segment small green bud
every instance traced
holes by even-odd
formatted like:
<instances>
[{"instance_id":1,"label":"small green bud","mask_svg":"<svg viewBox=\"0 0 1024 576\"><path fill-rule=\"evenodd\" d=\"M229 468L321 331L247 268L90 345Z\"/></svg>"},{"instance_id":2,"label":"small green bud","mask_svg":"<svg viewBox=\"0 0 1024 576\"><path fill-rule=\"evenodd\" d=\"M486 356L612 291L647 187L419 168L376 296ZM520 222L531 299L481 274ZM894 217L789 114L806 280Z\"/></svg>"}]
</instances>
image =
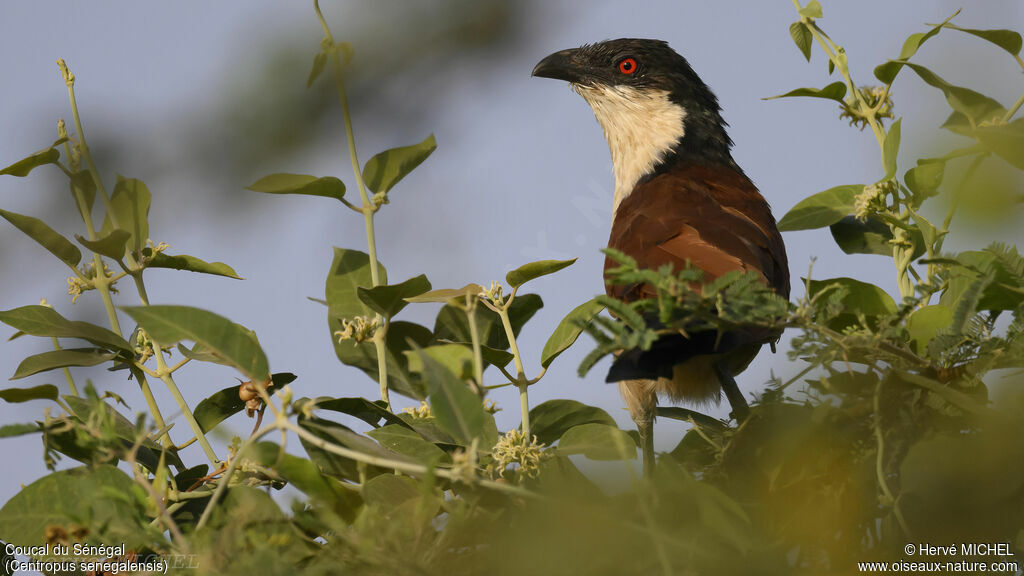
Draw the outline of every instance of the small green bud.
<instances>
[{"instance_id":1,"label":"small green bud","mask_svg":"<svg viewBox=\"0 0 1024 576\"><path fill-rule=\"evenodd\" d=\"M75 81L75 76L70 71L66 63L63 59L58 59L57 64L60 70L62 76L67 86L72 87Z\"/></svg>"}]
</instances>

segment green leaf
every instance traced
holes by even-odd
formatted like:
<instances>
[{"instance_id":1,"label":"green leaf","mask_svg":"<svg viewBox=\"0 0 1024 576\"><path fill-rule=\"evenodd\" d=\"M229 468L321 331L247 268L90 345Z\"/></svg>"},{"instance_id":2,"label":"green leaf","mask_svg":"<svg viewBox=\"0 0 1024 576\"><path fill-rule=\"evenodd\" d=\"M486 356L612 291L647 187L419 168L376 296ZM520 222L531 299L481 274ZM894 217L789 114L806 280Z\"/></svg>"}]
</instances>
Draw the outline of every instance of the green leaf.
<instances>
[{"instance_id":1,"label":"green leaf","mask_svg":"<svg viewBox=\"0 0 1024 576\"><path fill-rule=\"evenodd\" d=\"M207 432L211 430L223 421L244 409L246 404L239 396L240 385L232 385L217 392L201 401L192 412L202 431ZM272 386L268 391L274 395L286 385L298 378L292 373L276 373L271 376Z\"/></svg>"},{"instance_id":2,"label":"green leaf","mask_svg":"<svg viewBox=\"0 0 1024 576\"><path fill-rule=\"evenodd\" d=\"M820 89L806 87L795 89L789 92L771 97L763 98L763 100L769 100L790 97L808 97L821 98L843 103L847 88L844 82L836 81Z\"/></svg>"},{"instance_id":3,"label":"green leaf","mask_svg":"<svg viewBox=\"0 0 1024 576\"><path fill-rule=\"evenodd\" d=\"M463 444L442 428L438 423L436 417L432 416L422 417L407 413L401 413L396 415L407 425L428 441L440 445L459 446Z\"/></svg>"},{"instance_id":4,"label":"green leaf","mask_svg":"<svg viewBox=\"0 0 1024 576\"><path fill-rule=\"evenodd\" d=\"M416 350L419 354L427 387L428 400L433 414L442 428L458 440L468 445L475 438L483 438L488 414L484 411L480 399L459 379L449 370L421 348Z\"/></svg>"},{"instance_id":5,"label":"green leaf","mask_svg":"<svg viewBox=\"0 0 1024 576\"><path fill-rule=\"evenodd\" d=\"M117 227L130 233L131 237L128 246L136 255L145 246L149 236L148 214L151 202L151 195L145 184L139 180L118 175L110 201L113 212L117 219ZM105 218L101 231L101 235L108 235L115 227L109 212Z\"/></svg>"},{"instance_id":6,"label":"green leaf","mask_svg":"<svg viewBox=\"0 0 1024 576\"><path fill-rule=\"evenodd\" d=\"M891 179L895 176L897 169L897 159L900 145L901 133L901 122L902 118L898 118L891 126L885 137L883 147L882 159L885 170L885 180Z\"/></svg>"},{"instance_id":7,"label":"green leaf","mask_svg":"<svg viewBox=\"0 0 1024 576\"><path fill-rule=\"evenodd\" d=\"M916 72L920 78L928 84L942 91L948 103L953 110L962 113L975 125L1001 117L1006 111L998 101L968 88L952 85L924 66L908 62L898 61Z\"/></svg>"},{"instance_id":8,"label":"green leaf","mask_svg":"<svg viewBox=\"0 0 1024 576\"><path fill-rule=\"evenodd\" d=\"M373 316L373 311L358 298L358 287L373 287L369 258L368 254L358 251L339 248L334 248L334 256L326 283L325 292L330 318L352 318L359 316ZM378 268L381 284L387 284L387 275L384 266L378 262Z\"/></svg>"},{"instance_id":9,"label":"green leaf","mask_svg":"<svg viewBox=\"0 0 1024 576\"><path fill-rule=\"evenodd\" d=\"M285 173L277 173L264 177L247 187L248 190L272 194L294 194L326 197L340 200L344 197L346 190L345 186L341 180L335 177L323 177L319 178L309 175Z\"/></svg>"},{"instance_id":10,"label":"green leaf","mask_svg":"<svg viewBox=\"0 0 1024 576\"><path fill-rule=\"evenodd\" d=\"M334 443L365 454L382 458L397 460L401 462L410 462L412 461L387 449L373 440L355 432L347 427L331 421L318 418L303 418L298 421L300 426Z\"/></svg>"},{"instance_id":11,"label":"green leaf","mask_svg":"<svg viewBox=\"0 0 1024 576\"><path fill-rule=\"evenodd\" d=\"M38 305L31 305L0 312L0 321L33 336L84 339L94 344L108 349L129 352L133 350L132 346L119 335L105 328L83 321L70 321L66 319L50 307Z\"/></svg>"},{"instance_id":12,"label":"green leaf","mask_svg":"<svg viewBox=\"0 0 1024 576\"><path fill-rule=\"evenodd\" d=\"M823 280L810 280L808 295L813 298L825 290L843 290L845 294L840 302L844 312L840 314L829 322L830 327L837 330L841 330L848 326L858 325L857 315L861 314L870 319L885 315L894 314L897 310L897 305L890 295L877 286L851 278L842 277Z\"/></svg>"},{"instance_id":13,"label":"green leaf","mask_svg":"<svg viewBox=\"0 0 1024 576\"><path fill-rule=\"evenodd\" d=\"M485 363L498 367L506 367L515 357L509 352L505 350L500 350L483 345L481 345L481 356Z\"/></svg>"},{"instance_id":14,"label":"green leaf","mask_svg":"<svg viewBox=\"0 0 1024 576\"><path fill-rule=\"evenodd\" d=\"M919 161L917 166L907 171L904 176L904 180L909 190L913 193L914 205L919 206L926 199L937 195L944 176L945 162L927 162L923 163Z\"/></svg>"},{"instance_id":15,"label":"green leaf","mask_svg":"<svg viewBox=\"0 0 1024 576\"><path fill-rule=\"evenodd\" d=\"M95 422L99 420L110 423L109 430L121 440L125 450L131 449L139 438L139 431L135 425L113 407L99 398L83 398L75 396L65 395L63 399L76 417L83 422ZM136 455L138 461L151 471L155 471L158 467L160 456L163 451L162 447L150 438L144 438L139 444L139 448ZM182 462L174 452L165 452L164 456L170 464L179 467L184 467Z\"/></svg>"},{"instance_id":16,"label":"green leaf","mask_svg":"<svg viewBox=\"0 0 1024 576\"><path fill-rule=\"evenodd\" d=\"M451 303L456 300L453 304L458 305L465 305L465 296L475 297L485 290L480 284L470 283L459 289L441 289L433 290L423 294L405 299L411 303Z\"/></svg>"},{"instance_id":17,"label":"green leaf","mask_svg":"<svg viewBox=\"0 0 1024 576\"><path fill-rule=\"evenodd\" d=\"M894 238L891 228L886 224L874 216L869 216L864 222L853 216L847 216L829 227L834 240L845 254L872 254L892 257L893 249L891 242ZM918 229L910 232L910 238L914 245L914 258L918 257L923 254L926 248L922 234Z\"/></svg>"},{"instance_id":18,"label":"green leaf","mask_svg":"<svg viewBox=\"0 0 1024 576\"><path fill-rule=\"evenodd\" d=\"M448 304L441 309L435 322L434 333L439 340L446 340L457 343L470 344L472 340L467 317L461 305ZM487 309L479 309L475 315L480 341L485 346L500 350L507 350L509 346L499 315ZM518 294L509 309L509 318L513 333L517 336L525 323L543 306L543 301L537 294Z\"/></svg>"},{"instance_id":19,"label":"green leaf","mask_svg":"<svg viewBox=\"0 0 1024 576\"><path fill-rule=\"evenodd\" d=\"M432 133L424 141L413 145L389 149L374 156L366 164L363 171L363 177L368 187L376 193L386 193L396 184L426 159L436 148L436 142Z\"/></svg>"},{"instance_id":20,"label":"green leaf","mask_svg":"<svg viewBox=\"0 0 1024 576\"><path fill-rule=\"evenodd\" d=\"M21 424L17 423L0 426L0 438L5 438L16 437L34 433L39 433L43 431L43 429L39 424L33 423L27 423Z\"/></svg>"},{"instance_id":21,"label":"green leaf","mask_svg":"<svg viewBox=\"0 0 1024 576\"><path fill-rule=\"evenodd\" d=\"M399 461L410 461L406 458L390 451L371 439L365 437L338 423L318 418L300 418L297 425L321 439L366 454ZM311 459L324 474L343 479L356 481L360 480L359 467L354 460L325 451L304 439L299 439ZM379 474L383 470L370 466L366 473L374 475Z\"/></svg>"},{"instance_id":22,"label":"green leaf","mask_svg":"<svg viewBox=\"0 0 1024 576\"><path fill-rule=\"evenodd\" d=\"M358 298L371 309L387 318L391 318L396 315L409 303L406 299L418 296L430 290L432 285L424 274L394 285L383 285L371 288L357 287Z\"/></svg>"},{"instance_id":23,"label":"green leaf","mask_svg":"<svg viewBox=\"0 0 1024 576\"><path fill-rule=\"evenodd\" d=\"M510 287L516 288L534 279L547 275L552 274L573 264L577 260L573 258L574 259L561 261L555 260L545 260L528 263L506 274L506 280Z\"/></svg>"},{"instance_id":24,"label":"green leaf","mask_svg":"<svg viewBox=\"0 0 1024 576\"><path fill-rule=\"evenodd\" d=\"M875 68L874 73L876 77L884 84L891 84L901 69L903 64L899 61L904 61L910 59L920 48L927 40L938 34L945 25L961 11L959 9L942 23L934 26L929 31L922 33L916 33L909 36L904 43L901 49L899 56L896 60L891 60Z\"/></svg>"},{"instance_id":25,"label":"green leaf","mask_svg":"<svg viewBox=\"0 0 1024 576\"><path fill-rule=\"evenodd\" d=\"M166 268L222 276L237 279L242 279L233 268L226 264L221 262L217 262L209 263L196 257L188 255L170 255L159 251L147 265L147 268Z\"/></svg>"},{"instance_id":26,"label":"green leaf","mask_svg":"<svg viewBox=\"0 0 1024 576\"><path fill-rule=\"evenodd\" d=\"M812 298L823 290L841 287L848 291L843 301L844 306L851 311L862 313L869 316L875 316L896 313L897 307L891 296L879 287L869 283L850 278L842 277L823 280L810 280L809 294Z\"/></svg>"},{"instance_id":27,"label":"green leaf","mask_svg":"<svg viewBox=\"0 0 1024 576\"><path fill-rule=\"evenodd\" d=\"M399 476L391 474L378 476L367 481L363 488L363 496L368 506L374 507L381 510L386 514L404 510L406 505L418 506L422 504L421 500L424 494L419 482L407 476ZM403 515L403 522L412 521Z\"/></svg>"},{"instance_id":28,"label":"green leaf","mask_svg":"<svg viewBox=\"0 0 1024 576\"><path fill-rule=\"evenodd\" d=\"M56 400L59 393L57 387L51 384L46 384L28 388L12 388L0 390L0 399L10 403L20 403L37 399Z\"/></svg>"},{"instance_id":29,"label":"green leaf","mask_svg":"<svg viewBox=\"0 0 1024 576\"><path fill-rule=\"evenodd\" d=\"M445 451L439 448L434 444L425 440L417 433L404 424L402 425L390 424L378 429L370 430L367 434L392 451L406 456L426 465L431 466L450 464L452 459Z\"/></svg>"},{"instance_id":30,"label":"green leaf","mask_svg":"<svg viewBox=\"0 0 1024 576\"><path fill-rule=\"evenodd\" d=\"M939 230L929 220L912 209L908 208L913 221L917 226L917 231L921 237L919 242L916 237L914 238L915 246L921 248L915 251L913 257L916 258L922 254L927 246L933 246L936 241L939 237Z\"/></svg>"},{"instance_id":31,"label":"green leaf","mask_svg":"<svg viewBox=\"0 0 1024 576\"><path fill-rule=\"evenodd\" d=\"M241 411L246 403L239 398L239 384L226 387L199 402L193 411L193 415L203 432L208 432L229 417Z\"/></svg>"},{"instance_id":32,"label":"green leaf","mask_svg":"<svg viewBox=\"0 0 1024 576\"><path fill-rule=\"evenodd\" d=\"M221 316L205 310L185 306L159 305L121 308L128 314L155 340L166 346L182 340L190 340L203 345L236 368L254 382L263 382L271 377L267 359L254 332Z\"/></svg>"},{"instance_id":33,"label":"green leaf","mask_svg":"<svg viewBox=\"0 0 1024 576\"><path fill-rule=\"evenodd\" d=\"M33 239L62 261L73 268L81 261L81 251L69 241L40 220L33 217L18 214L0 209L0 215L21 231Z\"/></svg>"},{"instance_id":34,"label":"green leaf","mask_svg":"<svg viewBox=\"0 0 1024 576\"><path fill-rule=\"evenodd\" d=\"M325 66L327 58L326 54L323 52L319 52L314 56L314 60L306 85L307 89L311 87L312 85L322 72Z\"/></svg>"},{"instance_id":35,"label":"green leaf","mask_svg":"<svg viewBox=\"0 0 1024 576\"><path fill-rule=\"evenodd\" d=\"M657 416L687 422L691 421L704 428L708 428L715 431L722 432L728 429L728 426L721 421L712 417L697 411L675 406L657 408Z\"/></svg>"},{"instance_id":36,"label":"green leaf","mask_svg":"<svg viewBox=\"0 0 1024 576\"><path fill-rule=\"evenodd\" d=\"M531 433L536 436L539 443L550 445L559 440L567 430L579 425L596 423L615 427L615 421L605 411L600 408L589 406L574 400L556 399L543 402L530 410Z\"/></svg>"},{"instance_id":37,"label":"green leaf","mask_svg":"<svg viewBox=\"0 0 1024 576\"><path fill-rule=\"evenodd\" d=\"M316 465L309 460L283 452L278 444L271 442L259 442L246 452L246 457L255 461L265 467L272 469L285 481L310 497L314 504L325 506L344 516L350 516L358 504L358 499L335 479L321 474Z\"/></svg>"},{"instance_id":38,"label":"green leaf","mask_svg":"<svg viewBox=\"0 0 1024 576\"><path fill-rule=\"evenodd\" d=\"M120 261L124 258L126 245L132 234L120 229L113 229L107 235L94 241L91 241L77 234L75 236L76 240L85 247L98 254Z\"/></svg>"},{"instance_id":39,"label":"green leaf","mask_svg":"<svg viewBox=\"0 0 1024 576\"><path fill-rule=\"evenodd\" d=\"M791 231L821 228L834 224L853 211L856 196L864 190L864 184L838 186L815 194L796 204L778 223L778 230L783 231Z\"/></svg>"},{"instance_id":40,"label":"green leaf","mask_svg":"<svg viewBox=\"0 0 1024 576\"><path fill-rule=\"evenodd\" d=\"M1012 55L1017 56L1020 54L1022 47L1022 35L1015 31L1006 29L992 29L986 30L962 28L953 24L944 23L944 27L964 32L983 39L998 46Z\"/></svg>"},{"instance_id":41,"label":"green leaf","mask_svg":"<svg viewBox=\"0 0 1024 576\"><path fill-rule=\"evenodd\" d=\"M213 363L227 366L231 366L230 362L221 357L205 345L197 343L191 349L178 342L177 349L184 357L197 361Z\"/></svg>"},{"instance_id":42,"label":"green leaf","mask_svg":"<svg viewBox=\"0 0 1024 576\"><path fill-rule=\"evenodd\" d=\"M818 0L811 0L807 5L799 10L799 14L808 18L822 18L823 14L822 7Z\"/></svg>"},{"instance_id":43,"label":"green leaf","mask_svg":"<svg viewBox=\"0 0 1024 576\"><path fill-rule=\"evenodd\" d=\"M96 189L96 185L94 180L90 171L86 170L81 170L72 174L69 179L69 191L71 192L72 198L76 198L76 190L81 193L86 205L87 211L91 214L95 199Z\"/></svg>"},{"instance_id":44,"label":"green leaf","mask_svg":"<svg viewBox=\"0 0 1024 576\"><path fill-rule=\"evenodd\" d=\"M1024 118L1020 118L1002 126L990 126L980 127L975 130L975 136L983 145L1012 165L1019 169L1024 170Z\"/></svg>"},{"instance_id":45,"label":"green leaf","mask_svg":"<svg viewBox=\"0 0 1024 576\"><path fill-rule=\"evenodd\" d=\"M589 423L572 427L562 435L558 445L558 451L563 454L582 454L591 460L620 460L636 458L636 445L631 436L613 425L597 423Z\"/></svg>"},{"instance_id":46,"label":"green leaf","mask_svg":"<svg viewBox=\"0 0 1024 576\"><path fill-rule=\"evenodd\" d=\"M952 321L953 313L951 309L941 304L936 304L920 308L911 313L907 319L907 329L909 333L909 341L917 354L922 355L927 351L928 343L941 331L949 327Z\"/></svg>"},{"instance_id":47,"label":"green leaf","mask_svg":"<svg viewBox=\"0 0 1024 576\"><path fill-rule=\"evenodd\" d=\"M594 317L604 310L604 306L593 299L578 306L564 317L546 342L541 355L541 366L546 368L562 353L572 345L583 331L585 326L589 324Z\"/></svg>"},{"instance_id":48,"label":"green leaf","mask_svg":"<svg viewBox=\"0 0 1024 576\"><path fill-rule=\"evenodd\" d=\"M128 500L114 499L107 496L111 491L127 494L133 493L135 483L128 475L113 466L103 465L94 468L80 467L52 473L35 481L13 496L0 510L0 533L4 534L4 541L17 545L43 545L47 540L47 527L52 526L84 525L99 528L105 520L114 522L104 528L109 530L121 525L141 522L144 517L143 512L129 505ZM127 546L134 548L144 539L133 537Z\"/></svg>"},{"instance_id":49,"label":"green leaf","mask_svg":"<svg viewBox=\"0 0 1024 576\"><path fill-rule=\"evenodd\" d=\"M443 366L459 379L465 380L474 378L473 351L465 344L440 344L404 352L408 359L409 371L422 374L426 369L421 360L421 354L428 355Z\"/></svg>"},{"instance_id":50,"label":"green leaf","mask_svg":"<svg viewBox=\"0 0 1024 576\"><path fill-rule=\"evenodd\" d=\"M812 34L803 22L798 21L791 24L789 29L791 37L798 48L808 62L810 62L812 38Z\"/></svg>"},{"instance_id":51,"label":"green leaf","mask_svg":"<svg viewBox=\"0 0 1024 576\"><path fill-rule=\"evenodd\" d=\"M383 401L371 401L367 399L358 397L340 398L332 398L323 397L310 400L314 409L329 410L353 416L377 428L382 419L389 424L395 424L403 426L408 426L402 419L386 409ZM303 398L296 402L297 407Z\"/></svg>"},{"instance_id":52,"label":"green leaf","mask_svg":"<svg viewBox=\"0 0 1024 576\"><path fill-rule=\"evenodd\" d=\"M118 354L99 348L78 348L57 350L34 355L26 358L20 363L10 380L14 380L26 377L34 374L59 368L75 366L94 366L115 358Z\"/></svg>"},{"instance_id":53,"label":"green leaf","mask_svg":"<svg viewBox=\"0 0 1024 576\"><path fill-rule=\"evenodd\" d=\"M0 170L0 175L10 175L18 177L25 177L35 168L43 165L55 163L59 160L60 154L56 147L67 141L66 137L58 140L48 148L39 151Z\"/></svg>"},{"instance_id":54,"label":"green leaf","mask_svg":"<svg viewBox=\"0 0 1024 576\"><path fill-rule=\"evenodd\" d=\"M956 311L968 303L967 295L970 290L982 290L975 306L971 304L969 312L988 310L1016 310L1020 305L1020 292L1009 287L1017 285L1013 278L1016 274L1004 269L997 261L995 252L991 248L981 251L967 251L957 254L955 261L957 265L951 268L946 288L938 302ZM982 284L980 288L973 286L979 282Z\"/></svg>"},{"instance_id":55,"label":"green leaf","mask_svg":"<svg viewBox=\"0 0 1024 576\"><path fill-rule=\"evenodd\" d=\"M875 217L869 217L865 222L853 216L846 216L830 226L830 231L836 243L845 254L876 254L892 257L892 246L889 242L894 238L889 226Z\"/></svg>"}]
</instances>

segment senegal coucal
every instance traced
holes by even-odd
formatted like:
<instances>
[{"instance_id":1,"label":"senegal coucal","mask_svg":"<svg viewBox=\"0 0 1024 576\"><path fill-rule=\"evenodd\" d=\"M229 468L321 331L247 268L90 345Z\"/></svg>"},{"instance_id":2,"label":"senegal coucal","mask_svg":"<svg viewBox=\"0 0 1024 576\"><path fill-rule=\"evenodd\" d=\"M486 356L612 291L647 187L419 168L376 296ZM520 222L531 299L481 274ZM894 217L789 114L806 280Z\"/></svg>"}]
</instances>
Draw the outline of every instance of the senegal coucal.
<instances>
[{"instance_id":1,"label":"senegal coucal","mask_svg":"<svg viewBox=\"0 0 1024 576\"><path fill-rule=\"evenodd\" d=\"M731 141L716 97L685 60L663 41L644 39L617 39L557 52L543 59L534 69L532 75L564 80L589 103L609 143L615 178L612 227L608 245L636 259L641 268L656 269L668 263L680 271L689 263L703 271L703 283L735 270L756 272L779 296L789 297L790 287L786 250L768 204L731 156ZM607 379L616 382L643 440L645 471L653 470L653 422L658 396L698 403L717 402L723 388L738 419L744 419L748 407L733 378L748 366L763 344L777 341L779 332L750 330L719 334L687 333L663 337L648 351L619 355ZM656 296L650 285L608 286L607 294L627 302ZM608 258L605 271L618 265Z\"/></svg>"}]
</instances>

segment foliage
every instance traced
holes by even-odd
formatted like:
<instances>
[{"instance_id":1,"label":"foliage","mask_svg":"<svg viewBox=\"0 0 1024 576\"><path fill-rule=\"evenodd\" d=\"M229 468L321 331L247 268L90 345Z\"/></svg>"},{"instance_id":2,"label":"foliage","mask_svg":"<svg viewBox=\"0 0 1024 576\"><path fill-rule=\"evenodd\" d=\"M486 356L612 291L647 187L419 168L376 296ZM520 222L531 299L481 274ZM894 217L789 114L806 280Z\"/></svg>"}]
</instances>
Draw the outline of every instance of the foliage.
<instances>
[{"instance_id":1,"label":"foliage","mask_svg":"<svg viewBox=\"0 0 1024 576\"><path fill-rule=\"evenodd\" d=\"M74 242L36 218L0 210L1 216L70 267L69 295L97 291L110 327L67 318L45 303L0 312L0 320L21 334L51 339L55 350L24 359L14 378L62 369L69 393L44 385L0 390L4 402L52 401L38 422L0 426L0 437L39 434L50 470L65 456L83 465L54 472L25 487L0 509L0 539L19 546L81 542L127 546L137 558L169 558L171 571L192 573L523 574L804 574L851 573L862 560L907 560L908 543L1008 542L1007 552L1024 553L1024 457L1020 393L989 399L994 374L1024 366L1024 260L1014 247L997 243L953 254L942 247L963 198L977 192L983 168L997 162L1024 170L1024 120L1013 119L1024 98L1009 108L969 88L951 84L911 59L931 38L960 31L996 45L1020 63L1021 37L1015 31L962 28L949 19L907 39L897 57L875 68L878 87L858 86L851 77L847 53L818 26L824 8L815 0L799 9L789 34L808 61L816 43L842 78L822 88L798 88L778 97L813 97L840 105L840 117L876 136L881 162L871 184L839 185L804 199L779 220L782 231L829 228L843 252L891 257L901 295L897 302L880 287L852 278L804 279L804 296L790 304L766 288L756 275L729 274L704 285L697 268L642 270L627 255L611 251L610 283L653 285L658 297L627 304L601 295L568 312L540 353L541 373L528 377L516 336L544 302L519 290L538 277L559 272L574 261L539 261L508 272L506 283L435 289L424 274L392 284L376 253L374 218L409 172L429 159L435 138L381 152L359 166L343 80L353 48L335 41L317 5L324 36L308 80L332 74L342 101L356 200L338 177L274 173L250 185L254 192L332 198L364 218L368 252L336 247L325 281L326 320L337 358L379 382L380 399L349 397L294 398L290 372L274 372L255 332L202 307L149 303L144 272L163 267L240 279L230 265L165 254L166 244L152 241L147 217L154 197L143 182L119 176L109 196L89 151L78 115L73 74L59 61L74 112L74 136L60 120L55 144L0 171L17 178L51 165L65 173L87 234ZM579 369L585 373L607 355L649 348L663 335L718 335L738 327L773 334L789 329L795 377L771 381L741 424L678 407L659 408L659 415L691 425L678 447L661 457L652 479L636 476L636 434L618 429L606 411L571 400L552 400L530 407L529 390L584 331L597 342ZM889 94L904 68L943 93L952 111L943 126L969 143L941 157L920 159L900 177L901 127ZM192 409L184 401L174 378L188 362L215 362L238 374L240 384L216 392ZM148 408L130 420L116 395L76 383L71 367L104 364L138 383ZM157 379L167 386L209 463L183 462L181 430L173 438L149 387ZM242 409L257 422L251 435L215 449L205 435ZM519 390L521 426L499 431L490 394L506 386ZM594 466L576 467L587 460L620 461L630 485L610 491ZM407 306L442 303L433 328L397 319ZM139 305L114 307L115 285L129 276ZM267 494L288 484L303 495L285 511ZM423 401L419 409L392 412L391 392ZM947 215L939 225L926 218L940 197L949 197ZM98 198L106 214L97 227L91 208ZM119 323L126 315L138 324L126 332Z\"/></svg>"}]
</instances>

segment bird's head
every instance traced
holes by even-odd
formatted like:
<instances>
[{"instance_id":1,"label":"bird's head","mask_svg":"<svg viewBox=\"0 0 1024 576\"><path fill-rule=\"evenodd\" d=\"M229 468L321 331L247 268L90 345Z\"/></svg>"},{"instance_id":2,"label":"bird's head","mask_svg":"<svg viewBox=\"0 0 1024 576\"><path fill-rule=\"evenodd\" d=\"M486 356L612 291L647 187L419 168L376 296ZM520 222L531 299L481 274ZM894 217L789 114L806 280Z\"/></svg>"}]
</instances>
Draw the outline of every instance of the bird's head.
<instances>
[{"instance_id":1,"label":"bird's head","mask_svg":"<svg viewBox=\"0 0 1024 576\"><path fill-rule=\"evenodd\" d=\"M588 102L602 127L610 147L616 178L616 206L640 179L650 176L679 158L732 163L730 152L731 142L727 135L717 99L684 58L660 40L626 38L606 41L557 52L541 60L532 71L534 76L564 80Z\"/></svg>"}]
</instances>

